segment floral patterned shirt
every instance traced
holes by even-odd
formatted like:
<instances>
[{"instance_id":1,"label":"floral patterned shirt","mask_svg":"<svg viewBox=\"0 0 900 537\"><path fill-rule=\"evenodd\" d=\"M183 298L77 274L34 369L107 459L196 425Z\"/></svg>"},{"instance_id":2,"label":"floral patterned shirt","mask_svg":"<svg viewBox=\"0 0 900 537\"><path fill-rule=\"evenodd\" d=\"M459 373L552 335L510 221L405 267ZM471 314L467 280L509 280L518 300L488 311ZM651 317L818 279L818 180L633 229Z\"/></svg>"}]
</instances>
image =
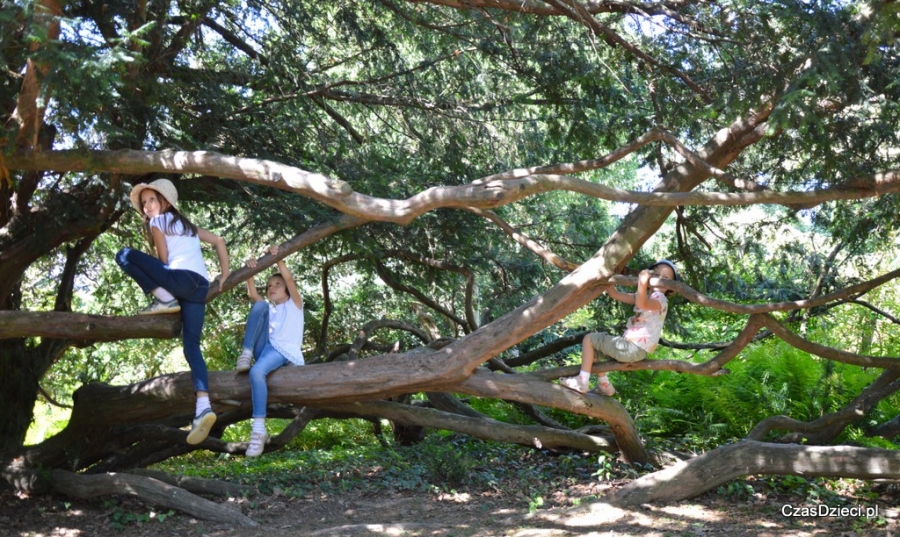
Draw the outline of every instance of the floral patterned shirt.
<instances>
[{"instance_id":1,"label":"floral patterned shirt","mask_svg":"<svg viewBox=\"0 0 900 537\"><path fill-rule=\"evenodd\" d=\"M628 320L623 337L637 345L649 354L653 352L658 345L667 311L667 298L661 290L654 290L649 297L658 301L661 306L659 311L643 310L635 306L635 315Z\"/></svg>"}]
</instances>

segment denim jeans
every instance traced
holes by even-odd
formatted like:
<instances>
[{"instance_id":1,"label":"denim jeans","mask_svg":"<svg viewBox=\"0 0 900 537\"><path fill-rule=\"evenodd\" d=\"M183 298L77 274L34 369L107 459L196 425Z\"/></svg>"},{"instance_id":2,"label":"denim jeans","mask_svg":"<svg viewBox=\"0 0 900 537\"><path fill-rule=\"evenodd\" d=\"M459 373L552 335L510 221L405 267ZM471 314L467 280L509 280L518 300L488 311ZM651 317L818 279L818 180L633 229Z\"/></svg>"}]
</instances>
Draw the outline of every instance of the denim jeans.
<instances>
[{"instance_id":1,"label":"denim jeans","mask_svg":"<svg viewBox=\"0 0 900 537\"><path fill-rule=\"evenodd\" d=\"M269 374L280 367L293 364L268 342L268 326L269 306L266 301L258 301L253 304L247 320L243 349L252 351L256 360L249 372L251 386L252 418L262 418L266 417L267 395L267 386L266 379Z\"/></svg>"},{"instance_id":2,"label":"denim jeans","mask_svg":"<svg viewBox=\"0 0 900 537\"><path fill-rule=\"evenodd\" d=\"M206 300L209 283L204 277L192 271L186 270L171 269L156 258L140 251L125 247L116 254L116 262L128 275L134 279L145 293L149 293L158 286L170 292L178 301L181 307L183 352L190 368L195 391L209 392L208 371L200 347L200 342L204 323Z\"/></svg>"}]
</instances>

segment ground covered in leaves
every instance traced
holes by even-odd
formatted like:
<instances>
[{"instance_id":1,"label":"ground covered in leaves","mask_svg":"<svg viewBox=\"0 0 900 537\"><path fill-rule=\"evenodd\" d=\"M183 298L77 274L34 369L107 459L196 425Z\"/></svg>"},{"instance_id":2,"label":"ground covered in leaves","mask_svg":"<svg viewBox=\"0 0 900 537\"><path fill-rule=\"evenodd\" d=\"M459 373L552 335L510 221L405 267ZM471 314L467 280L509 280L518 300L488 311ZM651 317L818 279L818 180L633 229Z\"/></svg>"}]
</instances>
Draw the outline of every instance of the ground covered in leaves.
<instances>
[{"instance_id":1,"label":"ground covered in leaves","mask_svg":"<svg viewBox=\"0 0 900 537\"><path fill-rule=\"evenodd\" d=\"M604 495L650 469L637 469L605 456L593 454L553 454L468 440L435 442L414 448L271 453L254 460L200 454L163 465L165 471L239 482L257 492L242 498L219 499L248 515L258 526L239 528L149 506L126 496L81 501L47 496L23 496L10 490L0 490L0 536L169 536L246 537L407 535L412 536L500 536L637 535L645 537L669 535L790 535L897 535L900 485L889 483L870 484L843 480L810 480L794 477L759 477L731 482L697 498L668 505L646 505L626 510L603 504ZM820 512L820 506L862 509L843 516L810 516ZM792 508L806 508L805 516L785 516Z\"/></svg>"}]
</instances>

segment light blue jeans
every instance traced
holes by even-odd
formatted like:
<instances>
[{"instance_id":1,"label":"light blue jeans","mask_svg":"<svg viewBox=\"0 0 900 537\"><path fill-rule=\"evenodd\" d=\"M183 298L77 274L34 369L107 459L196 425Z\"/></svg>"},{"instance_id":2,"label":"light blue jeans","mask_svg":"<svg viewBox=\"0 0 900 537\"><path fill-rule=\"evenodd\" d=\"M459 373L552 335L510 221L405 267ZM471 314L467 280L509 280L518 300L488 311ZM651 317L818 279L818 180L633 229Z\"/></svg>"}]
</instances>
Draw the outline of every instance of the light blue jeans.
<instances>
[{"instance_id":1,"label":"light blue jeans","mask_svg":"<svg viewBox=\"0 0 900 537\"><path fill-rule=\"evenodd\" d=\"M243 349L252 351L256 361L249 372L251 386L252 418L262 418L266 417L267 395L268 391L266 379L269 374L280 367L293 364L272 346L268 340L268 322L269 306L266 301L254 302L247 320Z\"/></svg>"}]
</instances>

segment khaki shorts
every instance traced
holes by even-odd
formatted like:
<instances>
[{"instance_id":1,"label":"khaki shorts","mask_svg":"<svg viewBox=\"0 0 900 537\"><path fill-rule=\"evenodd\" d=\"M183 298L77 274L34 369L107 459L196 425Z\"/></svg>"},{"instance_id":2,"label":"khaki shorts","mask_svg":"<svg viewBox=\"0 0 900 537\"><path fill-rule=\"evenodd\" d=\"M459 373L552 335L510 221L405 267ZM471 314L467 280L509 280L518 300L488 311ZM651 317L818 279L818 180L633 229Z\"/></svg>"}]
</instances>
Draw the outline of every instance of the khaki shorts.
<instances>
[{"instance_id":1,"label":"khaki shorts","mask_svg":"<svg viewBox=\"0 0 900 537\"><path fill-rule=\"evenodd\" d=\"M613 336L609 334L600 332L594 332L589 335L589 340L594 349L599 353L609 357L619 362L635 362L643 360L647 358L647 352L632 342L621 336Z\"/></svg>"}]
</instances>

